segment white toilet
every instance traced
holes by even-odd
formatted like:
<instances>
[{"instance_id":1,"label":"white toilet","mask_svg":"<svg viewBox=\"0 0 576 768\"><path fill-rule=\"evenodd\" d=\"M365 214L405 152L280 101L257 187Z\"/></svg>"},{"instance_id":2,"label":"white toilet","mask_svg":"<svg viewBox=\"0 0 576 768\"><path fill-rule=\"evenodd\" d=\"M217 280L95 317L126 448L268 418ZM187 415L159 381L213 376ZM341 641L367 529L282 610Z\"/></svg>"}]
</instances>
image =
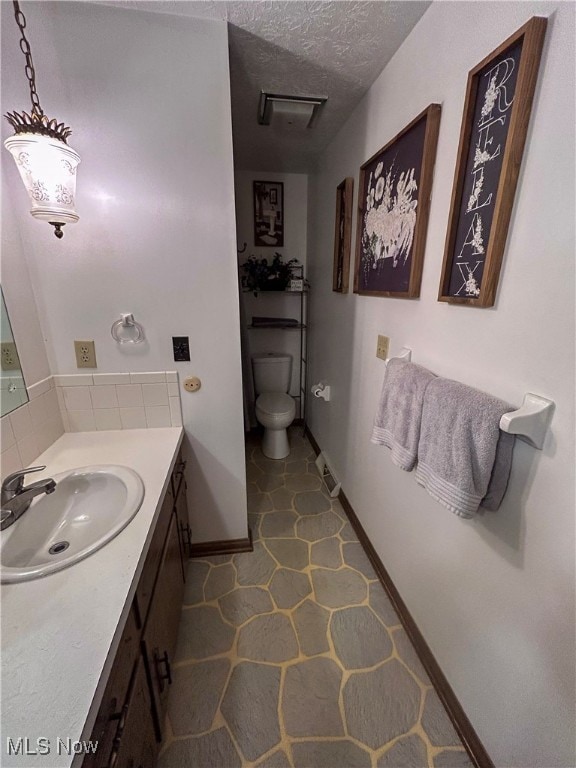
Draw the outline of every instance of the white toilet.
<instances>
[{"instance_id":1,"label":"white toilet","mask_svg":"<svg viewBox=\"0 0 576 768\"><path fill-rule=\"evenodd\" d=\"M262 451L265 456L274 459L281 459L286 457L290 452L287 429L294 419L296 410L295 401L288 393L290 387L292 367L292 356L287 354L269 353L252 355L252 366L255 392L257 396L255 405L256 417L258 421L265 429L262 444Z\"/></svg>"}]
</instances>

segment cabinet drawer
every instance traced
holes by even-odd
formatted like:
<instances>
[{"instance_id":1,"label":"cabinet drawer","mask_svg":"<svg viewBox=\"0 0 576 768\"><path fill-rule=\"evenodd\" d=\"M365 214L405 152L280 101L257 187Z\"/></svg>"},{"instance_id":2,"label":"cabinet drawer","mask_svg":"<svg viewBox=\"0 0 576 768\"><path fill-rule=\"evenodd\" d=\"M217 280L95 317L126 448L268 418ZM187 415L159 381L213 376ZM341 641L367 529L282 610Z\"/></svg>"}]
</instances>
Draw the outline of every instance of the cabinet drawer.
<instances>
[{"instance_id":1,"label":"cabinet drawer","mask_svg":"<svg viewBox=\"0 0 576 768\"><path fill-rule=\"evenodd\" d=\"M130 682L133 675L135 664L139 657L140 645L140 632L137 626L134 607L132 606L120 642L115 659L91 736L91 741L99 743L95 755L87 755L83 763L83 768L107 768L117 728L128 693Z\"/></svg>"},{"instance_id":2,"label":"cabinet drawer","mask_svg":"<svg viewBox=\"0 0 576 768\"><path fill-rule=\"evenodd\" d=\"M136 601L141 627L145 623L158 571L166 537L172 514L174 503L174 497L169 485L164 500L139 582L136 592Z\"/></svg>"}]
</instances>

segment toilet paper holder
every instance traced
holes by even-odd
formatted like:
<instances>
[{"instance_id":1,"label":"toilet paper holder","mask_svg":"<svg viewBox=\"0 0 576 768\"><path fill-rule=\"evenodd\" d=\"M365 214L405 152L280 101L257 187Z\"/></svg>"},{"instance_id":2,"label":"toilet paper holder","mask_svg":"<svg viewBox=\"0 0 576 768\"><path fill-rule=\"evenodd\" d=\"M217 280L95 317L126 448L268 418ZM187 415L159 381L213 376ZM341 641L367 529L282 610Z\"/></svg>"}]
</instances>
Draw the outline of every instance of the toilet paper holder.
<instances>
[{"instance_id":1,"label":"toilet paper holder","mask_svg":"<svg viewBox=\"0 0 576 768\"><path fill-rule=\"evenodd\" d=\"M323 398L326 402L330 400L330 386L325 384L324 382L320 382L312 386L311 391L315 398Z\"/></svg>"}]
</instances>

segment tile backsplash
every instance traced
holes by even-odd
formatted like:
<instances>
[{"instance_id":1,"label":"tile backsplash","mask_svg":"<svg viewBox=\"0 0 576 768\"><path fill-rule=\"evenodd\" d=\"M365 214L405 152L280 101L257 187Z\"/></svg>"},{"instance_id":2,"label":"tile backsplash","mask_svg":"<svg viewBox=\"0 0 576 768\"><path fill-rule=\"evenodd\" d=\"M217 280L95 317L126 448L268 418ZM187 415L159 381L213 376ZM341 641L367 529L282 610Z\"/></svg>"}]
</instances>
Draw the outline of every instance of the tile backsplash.
<instances>
[{"instance_id":1,"label":"tile backsplash","mask_svg":"<svg viewBox=\"0 0 576 768\"><path fill-rule=\"evenodd\" d=\"M1 472L2 478L29 465L64 433L63 419L60 411L53 377L49 377L28 388L29 401L1 419Z\"/></svg>"},{"instance_id":2,"label":"tile backsplash","mask_svg":"<svg viewBox=\"0 0 576 768\"><path fill-rule=\"evenodd\" d=\"M65 432L182 426L181 405L177 371L161 371L156 372L54 375L28 388L29 402L1 419L2 477L29 465L33 461Z\"/></svg>"},{"instance_id":3,"label":"tile backsplash","mask_svg":"<svg viewBox=\"0 0 576 768\"><path fill-rule=\"evenodd\" d=\"M56 391L65 430L71 432L84 431L182 426L181 407L177 372L173 371L106 374L75 374L54 376Z\"/></svg>"}]
</instances>

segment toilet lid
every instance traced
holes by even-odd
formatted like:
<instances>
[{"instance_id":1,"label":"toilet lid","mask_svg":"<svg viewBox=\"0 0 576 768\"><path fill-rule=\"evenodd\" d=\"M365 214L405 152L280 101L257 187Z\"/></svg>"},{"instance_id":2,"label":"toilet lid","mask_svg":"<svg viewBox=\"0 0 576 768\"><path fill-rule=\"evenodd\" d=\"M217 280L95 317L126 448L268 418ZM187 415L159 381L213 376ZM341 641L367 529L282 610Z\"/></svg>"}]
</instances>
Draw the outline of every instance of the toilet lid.
<instances>
[{"instance_id":1,"label":"toilet lid","mask_svg":"<svg viewBox=\"0 0 576 768\"><path fill-rule=\"evenodd\" d=\"M272 415L288 413L293 409L295 409L295 403L292 397L284 393L275 392L273 393L263 393L257 397L256 406L264 413L267 413Z\"/></svg>"}]
</instances>

